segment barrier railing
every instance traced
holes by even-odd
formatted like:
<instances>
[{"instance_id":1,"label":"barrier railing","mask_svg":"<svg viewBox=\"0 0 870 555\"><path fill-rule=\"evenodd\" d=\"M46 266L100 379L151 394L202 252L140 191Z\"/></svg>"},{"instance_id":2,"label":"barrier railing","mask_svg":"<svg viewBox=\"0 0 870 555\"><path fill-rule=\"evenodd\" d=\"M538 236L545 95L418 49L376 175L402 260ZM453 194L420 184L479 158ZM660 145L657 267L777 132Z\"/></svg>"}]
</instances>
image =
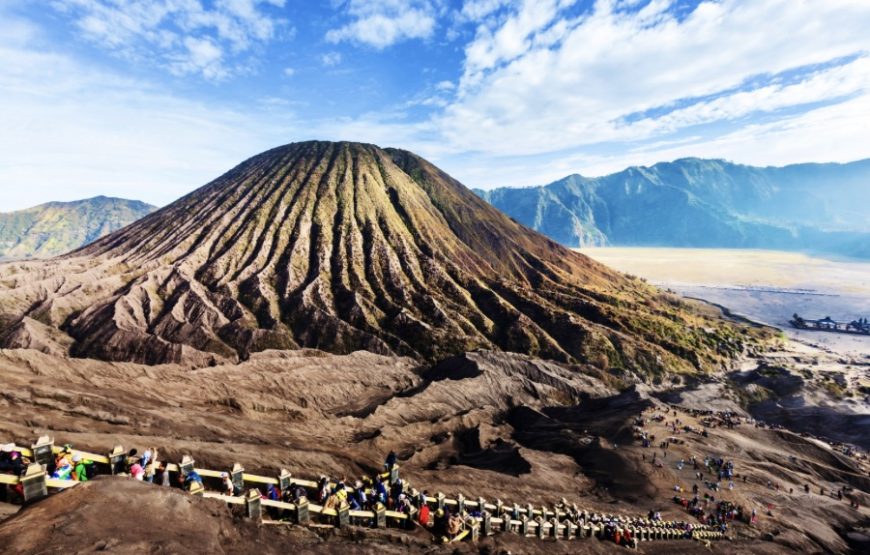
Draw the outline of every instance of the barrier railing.
<instances>
[{"instance_id":1,"label":"barrier railing","mask_svg":"<svg viewBox=\"0 0 870 555\"><path fill-rule=\"evenodd\" d=\"M434 510L448 508L463 517L462 531L449 541L475 540L498 533L514 533L529 537L561 539L604 538L608 527L611 536L630 537L635 542L676 539L714 540L724 537L723 533L709 526L675 521L656 521L638 517L591 513L580 510L563 499L559 505L551 508L505 503L499 500L492 504L481 497L473 500L460 494L451 499L439 492L434 496L422 496L406 482L413 498L423 500ZM342 528L361 522L376 528L385 528L390 521L407 524L413 518L406 513L389 510L380 503L372 510L352 510L345 504L335 509L311 503L306 496L293 503L264 499L257 486L272 485L284 493L292 484L307 491L319 488L318 482L295 477L287 470L281 469L277 477L250 474L238 463L229 471L196 468L193 458L185 455L180 463L166 463L166 469L171 473L193 470L203 478L218 479L229 476L234 486L242 490L247 483L256 486L243 496L232 496L207 490L195 482L189 493L235 505L245 506L248 518L262 519L264 509L280 510L293 524L310 525L313 514L327 525ZM17 446L13 449L34 461L21 477L0 473L0 485L21 485L24 502L28 503L48 496L50 490L62 490L75 486L78 481L54 479L48 476L47 469L53 464L53 456L63 451L50 437L42 436L29 448ZM112 475L128 455L121 446L116 446L108 455L101 455L71 448L70 454L106 467ZM398 464L381 476L392 485L399 480L399 469ZM283 515L281 520L262 520L269 524L286 524ZM470 509L476 509L477 516L469 514Z\"/></svg>"}]
</instances>

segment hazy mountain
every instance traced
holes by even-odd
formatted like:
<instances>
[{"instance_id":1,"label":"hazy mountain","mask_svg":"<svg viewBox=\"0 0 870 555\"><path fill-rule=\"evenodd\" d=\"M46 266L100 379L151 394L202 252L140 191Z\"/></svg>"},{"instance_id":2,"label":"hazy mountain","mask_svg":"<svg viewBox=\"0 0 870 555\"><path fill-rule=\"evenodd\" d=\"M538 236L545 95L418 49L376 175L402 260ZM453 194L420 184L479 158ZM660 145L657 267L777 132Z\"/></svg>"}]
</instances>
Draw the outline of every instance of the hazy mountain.
<instances>
[{"instance_id":1,"label":"hazy mountain","mask_svg":"<svg viewBox=\"0 0 870 555\"><path fill-rule=\"evenodd\" d=\"M778 168L745 166L724 161L688 158L647 167L632 167L615 174L594 178L572 175L545 186L522 188L503 188L476 192L492 204L518 221L570 247L603 245L626 246L731 247L812 250L855 256L868 256L870 241L870 159L846 164L802 164Z\"/></svg>"},{"instance_id":2,"label":"hazy mountain","mask_svg":"<svg viewBox=\"0 0 870 555\"><path fill-rule=\"evenodd\" d=\"M154 211L157 207L138 201L99 196L89 199L71 202L51 202L23 210L0 214L0 258L43 258L59 255L86 245L143 217Z\"/></svg>"},{"instance_id":3,"label":"hazy mountain","mask_svg":"<svg viewBox=\"0 0 870 555\"><path fill-rule=\"evenodd\" d=\"M729 323L700 315L677 299L613 271L514 222L428 162L409 152L355 143L306 142L284 146L253 157L201 189L62 260L0 267L0 346L33 348L101 359L148 362L234 360L262 350L310 347L340 353L362 349L429 360L478 348L500 349L571 362L590 362L600 368L659 373L711 368L741 350L743 335Z\"/></svg>"}]
</instances>

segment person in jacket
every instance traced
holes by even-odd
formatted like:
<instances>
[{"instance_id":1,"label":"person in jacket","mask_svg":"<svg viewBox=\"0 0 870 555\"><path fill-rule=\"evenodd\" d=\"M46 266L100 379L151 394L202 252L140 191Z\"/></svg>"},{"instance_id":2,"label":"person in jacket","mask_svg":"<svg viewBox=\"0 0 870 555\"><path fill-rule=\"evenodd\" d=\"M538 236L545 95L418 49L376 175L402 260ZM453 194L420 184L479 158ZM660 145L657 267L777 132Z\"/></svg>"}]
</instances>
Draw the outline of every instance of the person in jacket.
<instances>
[{"instance_id":1,"label":"person in jacket","mask_svg":"<svg viewBox=\"0 0 870 555\"><path fill-rule=\"evenodd\" d=\"M438 509L436 512L432 531L437 541L444 542L447 538L449 520L450 516L448 511L444 509Z\"/></svg>"},{"instance_id":2,"label":"person in jacket","mask_svg":"<svg viewBox=\"0 0 870 555\"><path fill-rule=\"evenodd\" d=\"M72 460L73 458L71 445L67 444L62 449L55 460L55 470L52 475L52 478L63 480L71 480L74 466Z\"/></svg>"},{"instance_id":3,"label":"person in jacket","mask_svg":"<svg viewBox=\"0 0 870 555\"><path fill-rule=\"evenodd\" d=\"M58 454L55 460L55 468L59 469L66 466L72 466L72 449L70 444L66 444L61 450Z\"/></svg>"},{"instance_id":4,"label":"person in jacket","mask_svg":"<svg viewBox=\"0 0 870 555\"><path fill-rule=\"evenodd\" d=\"M428 504L422 504L418 513L417 518L419 524L427 529L430 525L429 521L430 519L430 509Z\"/></svg>"},{"instance_id":5,"label":"person in jacket","mask_svg":"<svg viewBox=\"0 0 870 555\"><path fill-rule=\"evenodd\" d=\"M387 490L386 486L380 476L376 476L374 486L374 493L375 501L383 504L387 507L387 501L389 496Z\"/></svg>"},{"instance_id":6,"label":"person in jacket","mask_svg":"<svg viewBox=\"0 0 870 555\"><path fill-rule=\"evenodd\" d=\"M92 461L83 459L81 455L77 454L72 457L73 468L72 475L72 479L79 482L84 482L88 481L88 467L94 463Z\"/></svg>"},{"instance_id":7,"label":"person in jacket","mask_svg":"<svg viewBox=\"0 0 870 555\"><path fill-rule=\"evenodd\" d=\"M144 481L151 483L153 482L157 473L158 466L157 455L158 457L158 452L156 448L146 450L141 459L140 463L144 470Z\"/></svg>"},{"instance_id":8,"label":"person in jacket","mask_svg":"<svg viewBox=\"0 0 870 555\"><path fill-rule=\"evenodd\" d=\"M0 472L9 473L16 475L20 475L23 470L23 463L19 452L15 450L15 445L13 444L0 446Z\"/></svg>"},{"instance_id":9,"label":"person in jacket","mask_svg":"<svg viewBox=\"0 0 870 555\"><path fill-rule=\"evenodd\" d=\"M201 477L195 470L191 470L184 474L182 479L183 489L190 491L194 484L203 485L203 481Z\"/></svg>"},{"instance_id":10,"label":"person in jacket","mask_svg":"<svg viewBox=\"0 0 870 555\"><path fill-rule=\"evenodd\" d=\"M385 460L384 467L387 472L390 472L397 463L397 456L394 451L390 451Z\"/></svg>"}]
</instances>

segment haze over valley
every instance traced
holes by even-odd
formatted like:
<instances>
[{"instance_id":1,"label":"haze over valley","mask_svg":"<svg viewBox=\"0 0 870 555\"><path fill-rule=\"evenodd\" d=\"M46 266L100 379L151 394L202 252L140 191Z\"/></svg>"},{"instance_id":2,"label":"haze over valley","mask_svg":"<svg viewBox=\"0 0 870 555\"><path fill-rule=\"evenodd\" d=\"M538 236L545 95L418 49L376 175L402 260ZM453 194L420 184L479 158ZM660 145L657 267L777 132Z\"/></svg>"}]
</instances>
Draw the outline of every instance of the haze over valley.
<instances>
[{"instance_id":1,"label":"haze over valley","mask_svg":"<svg viewBox=\"0 0 870 555\"><path fill-rule=\"evenodd\" d=\"M804 251L867 259L870 255L870 159L846 164L804 164L779 168L746 166L719 160L681 159L645 167L633 167L611 175L591 179L575 174L542 187L479 189L479 195L521 223L571 247L628 246L753 248Z\"/></svg>"}]
</instances>

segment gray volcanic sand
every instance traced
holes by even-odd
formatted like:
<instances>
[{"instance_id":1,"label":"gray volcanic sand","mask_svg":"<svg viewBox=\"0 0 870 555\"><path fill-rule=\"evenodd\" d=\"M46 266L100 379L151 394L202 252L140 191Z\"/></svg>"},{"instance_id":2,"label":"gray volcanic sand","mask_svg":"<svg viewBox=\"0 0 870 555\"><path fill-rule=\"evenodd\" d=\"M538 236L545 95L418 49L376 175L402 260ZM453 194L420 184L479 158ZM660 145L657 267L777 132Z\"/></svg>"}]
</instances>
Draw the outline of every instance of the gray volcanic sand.
<instances>
[{"instance_id":1,"label":"gray volcanic sand","mask_svg":"<svg viewBox=\"0 0 870 555\"><path fill-rule=\"evenodd\" d=\"M674 484L691 487L692 473L675 467L676 459L712 455L734 459L738 475L747 474L749 481L716 495L762 512L769 503L776 507L772 516L762 516L758 526L734 525L735 542L718 542L712 549L724 553L847 552L841 533L870 519L866 494L860 513L841 501L816 494L820 485L830 490L847 482L866 493L868 472L823 444L786 432L743 426L736 430L711 429L708 439L694 433L679 434L686 444L672 446L661 469L649 463L652 451L631 442L633 419L644 411L648 418L660 403L646 394L644 386L618 395L596 378L562 366L505 353L470 353L445 366L426 371L407 359L359 353L341 357L314 352L259 354L243 364L194 369L173 365L155 367L56 357L29 350L0 351L0 370L5 386L0 396L0 438L25 444L46 433L80 448L106 453L115 444L140 447L157 446L164 459L174 460L191 453L203 468L226 469L238 461L250 472L273 475L282 467L311 480L321 473L350 478L377 470L389 449L399 452L403 477L418 489L514 502L552 505L564 498L592 511L635 516L657 509L668 519L692 520L672 499ZM78 503L101 504L102 491L61 495L0 525L0 544L16 535L14 525L45 505L47 512L35 520L59 524L32 532L63 552L86 551L102 538L97 519L89 535L71 536L62 531L77 525L75 509L58 516L50 507L75 508ZM616 550L615 545L598 543L542 544L501 535L478 546L461 546L458 552L593 553ZM309 552L377 553L383 540L339 537ZM160 517L181 552L198 544L182 517ZM223 553L261 551L245 543L246 528L217 535ZM700 543L644 544L644 553L707 552ZM149 497L141 501L150 513L173 515L177 502ZM122 538L147 551L161 546L166 534L143 538L134 534ZM651 423L647 428L660 439L673 434L661 424ZM426 539L422 545L402 545L402 552L426 552ZM765 487L768 479L782 485L778 492ZM681 416L685 425L700 426L695 418ZM802 494L803 483L813 484L813 495ZM290 550L303 544L281 538ZM135 517L129 525L149 525ZM208 525L225 528L226 519Z\"/></svg>"},{"instance_id":2,"label":"gray volcanic sand","mask_svg":"<svg viewBox=\"0 0 870 555\"><path fill-rule=\"evenodd\" d=\"M816 319L829 316L837 320L848 320L870 316L870 262L853 260L834 260L799 253L763 250L652 248L633 248L598 248L580 249L584 254L621 271L643 277L655 284L675 291L683 295L702 299L726 307L737 314L784 330L789 337L835 353L870 356L870 337L796 330L787 323L795 312L806 318Z\"/></svg>"},{"instance_id":3,"label":"gray volcanic sand","mask_svg":"<svg viewBox=\"0 0 870 555\"><path fill-rule=\"evenodd\" d=\"M619 270L640 276L661 287L725 307L733 313L781 329L789 341L780 348L744 363L742 375L732 375L738 381L749 379L759 366L783 369L782 380L800 382L800 387L790 392L775 391L774 397L756 403L749 409L756 418L785 425L793 430L803 431L870 448L870 396L866 393L870 387L870 337L847 334L798 330L787 323L795 312L807 318L831 317L838 320L848 320L870 316L870 262L850 260L834 260L798 253L760 250L651 248L583 248L584 253ZM698 406L721 403L722 387L710 385L681 394L681 402Z\"/></svg>"}]
</instances>

